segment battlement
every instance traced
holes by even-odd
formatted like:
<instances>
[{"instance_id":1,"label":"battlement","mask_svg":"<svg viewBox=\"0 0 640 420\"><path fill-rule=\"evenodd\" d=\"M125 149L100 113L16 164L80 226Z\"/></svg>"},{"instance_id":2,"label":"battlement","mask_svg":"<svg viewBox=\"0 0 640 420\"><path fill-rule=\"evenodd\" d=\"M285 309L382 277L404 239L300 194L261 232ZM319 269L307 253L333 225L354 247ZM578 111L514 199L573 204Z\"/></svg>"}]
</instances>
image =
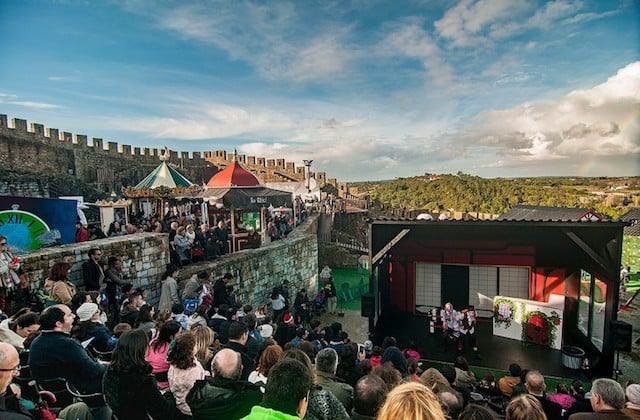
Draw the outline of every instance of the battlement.
<instances>
[{"instance_id":1,"label":"battlement","mask_svg":"<svg viewBox=\"0 0 640 420\"><path fill-rule=\"evenodd\" d=\"M9 120L5 114L0 114L0 133L13 138L31 141L36 141L44 144L57 145L64 147L72 147L93 149L94 152L117 156L130 156L135 158L156 160L162 153L162 149L137 147L112 141L105 142L102 138L95 137L91 138L84 134L77 134L48 127L39 123L28 123L27 120L16 118ZM170 150L171 160L175 162L180 160L203 165L206 160L201 152L176 151Z\"/></svg>"},{"instance_id":2,"label":"battlement","mask_svg":"<svg viewBox=\"0 0 640 420\"><path fill-rule=\"evenodd\" d=\"M160 148L137 147L112 141L106 141L98 137L90 137L85 134L78 134L49 127L39 123L28 123L27 120L16 118L8 119L7 115L0 113L0 138L10 140L19 148L20 141L33 146L34 142L56 147L50 153L67 153L78 154L72 150L80 150L85 155L95 156L93 162L121 161L120 165L131 165L130 161L137 161L137 167L157 164L159 156L165 154L164 149ZM198 152L168 150L171 162L186 167L210 168L212 164L219 169L224 168L234 159L259 177L265 182L302 181L306 180L306 168L302 165L287 161L283 158L272 158L249 156L244 154L228 153L224 150L217 150ZM320 187L330 184L338 188L339 184L335 178L328 178L325 172L311 172L309 176L314 177ZM89 175L89 180L93 181L103 179L102 171L110 172L99 164L88 172L98 171L98 175ZM67 171L81 176L87 172L82 172L77 168L73 168L74 164L69 163ZM348 191L348 184L341 183L339 189L342 194ZM139 178L137 169L133 178ZM117 175L111 174L107 178L112 179ZM116 172L124 172L121 168ZM55 151L60 147L60 152ZM205 180L193 180L199 182Z\"/></svg>"}]
</instances>

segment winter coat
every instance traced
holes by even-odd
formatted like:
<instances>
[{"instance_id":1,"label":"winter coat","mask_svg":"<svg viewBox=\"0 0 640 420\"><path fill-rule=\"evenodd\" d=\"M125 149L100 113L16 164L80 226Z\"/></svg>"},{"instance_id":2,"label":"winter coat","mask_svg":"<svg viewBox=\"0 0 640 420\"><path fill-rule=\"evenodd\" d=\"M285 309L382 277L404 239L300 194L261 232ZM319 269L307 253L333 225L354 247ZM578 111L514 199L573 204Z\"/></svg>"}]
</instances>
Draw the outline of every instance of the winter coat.
<instances>
[{"instance_id":1,"label":"winter coat","mask_svg":"<svg viewBox=\"0 0 640 420\"><path fill-rule=\"evenodd\" d=\"M239 419L249 414L252 408L260 403L262 399L262 393L258 385L239 380L239 381L218 377L208 377L204 379L196 381L193 387L186 397L186 401L191 409L194 420L201 419L203 420L216 418L234 420Z\"/></svg>"},{"instance_id":2,"label":"winter coat","mask_svg":"<svg viewBox=\"0 0 640 420\"><path fill-rule=\"evenodd\" d=\"M171 277L167 277L162 283L161 290L161 294L158 309L159 312L163 311L171 313L172 305L176 303L181 303L178 292L178 287L176 279Z\"/></svg>"},{"instance_id":3,"label":"winter coat","mask_svg":"<svg viewBox=\"0 0 640 420\"><path fill-rule=\"evenodd\" d=\"M136 420L150 417L156 420L172 418L171 413L175 413L175 404L173 400L164 398L159 390L155 379L150 372L116 372L110 366L105 373L102 384L105 397L107 403L119 420Z\"/></svg>"}]
</instances>

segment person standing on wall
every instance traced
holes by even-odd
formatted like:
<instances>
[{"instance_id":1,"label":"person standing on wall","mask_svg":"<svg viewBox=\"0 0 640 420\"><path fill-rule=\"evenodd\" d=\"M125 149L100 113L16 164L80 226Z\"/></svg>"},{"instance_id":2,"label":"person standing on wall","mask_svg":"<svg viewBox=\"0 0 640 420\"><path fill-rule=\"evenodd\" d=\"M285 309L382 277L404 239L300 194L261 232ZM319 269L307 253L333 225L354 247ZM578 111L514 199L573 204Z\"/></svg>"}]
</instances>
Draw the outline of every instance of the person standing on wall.
<instances>
[{"instance_id":1,"label":"person standing on wall","mask_svg":"<svg viewBox=\"0 0 640 420\"><path fill-rule=\"evenodd\" d=\"M100 249L95 248L91 248L88 252L89 259L82 264L82 275L85 288L86 291L98 291L103 287L105 276L101 264L101 259L102 253Z\"/></svg>"},{"instance_id":2,"label":"person standing on wall","mask_svg":"<svg viewBox=\"0 0 640 420\"><path fill-rule=\"evenodd\" d=\"M124 285L127 284L126 276L122 268L122 260L119 258L111 255L108 260L108 266L105 272L107 304L108 308L107 309L110 314L113 318L114 325L119 323L119 303L117 298L119 289Z\"/></svg>"}]
</instances>

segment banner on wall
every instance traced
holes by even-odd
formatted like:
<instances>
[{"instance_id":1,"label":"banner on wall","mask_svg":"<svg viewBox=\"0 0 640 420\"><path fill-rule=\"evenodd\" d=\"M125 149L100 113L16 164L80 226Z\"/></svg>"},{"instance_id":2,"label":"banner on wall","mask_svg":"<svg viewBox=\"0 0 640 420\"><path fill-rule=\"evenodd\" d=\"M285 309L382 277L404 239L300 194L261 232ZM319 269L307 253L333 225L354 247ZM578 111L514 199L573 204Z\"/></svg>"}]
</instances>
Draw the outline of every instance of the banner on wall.
<instances>
[{"instance_id":1,"label":"banner on wall","mask_svg":"<svg viewBox=\"0 0 640 420\"><path fill-rule=\"evenodd\" d=\"M75 225L77 214L77 203L74 201L58 199L26 197L0 196L0 235L8 237L8 242L14 253L23 253L33 251L44 247L61 244L75 243Z\"/></svg>"}]
</instances>

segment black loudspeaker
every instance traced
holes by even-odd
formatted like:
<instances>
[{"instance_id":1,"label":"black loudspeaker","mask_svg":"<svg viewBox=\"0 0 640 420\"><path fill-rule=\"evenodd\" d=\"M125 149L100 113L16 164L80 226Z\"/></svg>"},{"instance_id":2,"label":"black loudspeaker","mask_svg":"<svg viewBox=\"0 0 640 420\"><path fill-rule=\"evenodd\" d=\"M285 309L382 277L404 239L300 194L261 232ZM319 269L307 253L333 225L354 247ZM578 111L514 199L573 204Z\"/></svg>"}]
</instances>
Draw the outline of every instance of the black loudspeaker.
<instances>
[{"instance_id":1,"label":"black loudspeaker","mask_svg":"<svg viewBox=\"0 0 640 420\"><path fill-rule=\"evenodd\" d=\"M370 293L365 293L367 294L362 294L361 299L361 317L373 317L375 314L375 304L374 295Z\"/></svg>"},{"instance_id":2,"label":"black loudspeaker","mask_svg":"<svg viewBox=\"0 0 640 420\"><path fill-rule=\"evenodd\" d=\"M611 322L611 333L613 342L613 346L614 350L619 351L626 352L630 352L632 347L632 325L623 321L615 320Z\"/></svg>"}]
</instances>

